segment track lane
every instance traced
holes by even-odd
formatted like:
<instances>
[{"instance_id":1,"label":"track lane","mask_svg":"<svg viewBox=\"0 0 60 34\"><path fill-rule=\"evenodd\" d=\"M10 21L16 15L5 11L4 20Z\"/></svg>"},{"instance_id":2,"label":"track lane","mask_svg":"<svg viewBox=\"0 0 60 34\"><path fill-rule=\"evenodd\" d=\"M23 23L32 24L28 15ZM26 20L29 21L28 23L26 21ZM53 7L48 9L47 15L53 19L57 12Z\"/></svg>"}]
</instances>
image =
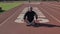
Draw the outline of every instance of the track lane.
<instances>
[{"instance_id":1,"label":"track lane","mask_svg":"<svg viewBox=\"0 0 60 34\"><path fill-rule=\"evenodd\" d=\"M49 26L43 25L39 27L31 27L33 26L30 27L26 26L25 22L24 24L18 24L13 21L17 18L18 14L20 14L20 11L16 12L18 13L16 14L10 19L2 26L0 28L1 34L38 34L36 33L40 34L59 34L60 32L60 28L58 27L57 23L57 21L55 20L49 15L45 12L45 9L42 9L40 8L41 12L43 12L45 16L46 14L47 17L51 22L47 24L51 25L49 24L53 25L57 25L57 26L47 27ZM26 8L27 3L26 5L24 5ZM40 7L42 6L37 7L39 8ZM36 5L31 5L34 6ZM37 4L36 7L38 6ZM24 7L23 6L23 8L24 8ZM54 24L54 22L55 22L55 23ZM55 33L55 32L56 32L57 33Z\"/></svg>"},{"instance_id":2,"label":"track lane","mask_svg":"<svg viewBox=\"0 0 60 34\"><path fill-rule=\"evenodd\" d=\"M49 12L51 14L60 21L60 13L56 11L45 5L40 6L42 7L46 10L48 11L46 12ZM44 8L44 7L45 7L46 8Z\"/></svg>"}]
</instances>

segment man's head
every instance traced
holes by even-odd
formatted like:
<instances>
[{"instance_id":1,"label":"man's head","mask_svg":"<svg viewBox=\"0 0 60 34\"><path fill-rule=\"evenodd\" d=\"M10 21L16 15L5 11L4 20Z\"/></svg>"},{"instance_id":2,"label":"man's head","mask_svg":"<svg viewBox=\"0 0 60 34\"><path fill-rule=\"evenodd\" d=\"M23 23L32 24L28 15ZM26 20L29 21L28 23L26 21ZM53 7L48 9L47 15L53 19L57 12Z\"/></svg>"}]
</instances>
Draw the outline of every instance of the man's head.
<instances>
[{"instance_id":1,"label":"man's head","mask_svg":"<svg viewBox=\"0 0 60 34\"><path fill-rule=\"evenodd\" d=\"M31 7L29 7L29 11L32 11L34 9Z\"/></svg>"}]
</instances>

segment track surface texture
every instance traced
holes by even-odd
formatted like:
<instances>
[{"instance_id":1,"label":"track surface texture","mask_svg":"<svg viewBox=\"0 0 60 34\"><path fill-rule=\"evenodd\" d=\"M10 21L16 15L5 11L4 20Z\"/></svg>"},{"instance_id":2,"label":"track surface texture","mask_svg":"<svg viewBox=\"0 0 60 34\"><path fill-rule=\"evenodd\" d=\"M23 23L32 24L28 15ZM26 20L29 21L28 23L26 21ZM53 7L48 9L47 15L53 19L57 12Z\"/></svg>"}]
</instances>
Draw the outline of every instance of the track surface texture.
<instances>
[{"instance_id":1,"label":"track surface texture","mask_svg":"<svg viewBox=\"0 0 60 34\"><path fill-rule=\"evenodd\" d=\"M24 4L20 6L13 8L15 9L9 10L9 11L5 13L0 15L0 34L60 34L60 2L40 2L40 4L34 4L34 3L30 5L33 7L37 7L46 17L49 21L48 23L41 23L39 22L35 25L37 26L26 26L26 23L18 23L14 22L17 18L19 15L20 13L21 15L21 13L25 7L28 7L29 6L28 2L27 4Z\"/></svg>"}]
</instances>

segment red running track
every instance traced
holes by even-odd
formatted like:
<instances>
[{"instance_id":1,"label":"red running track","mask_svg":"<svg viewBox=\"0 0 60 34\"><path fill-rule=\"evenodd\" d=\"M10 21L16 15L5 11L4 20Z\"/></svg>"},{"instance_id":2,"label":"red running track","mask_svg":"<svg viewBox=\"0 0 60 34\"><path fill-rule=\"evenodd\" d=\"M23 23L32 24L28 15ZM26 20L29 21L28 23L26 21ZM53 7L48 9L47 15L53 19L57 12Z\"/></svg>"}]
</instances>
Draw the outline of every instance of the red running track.
<instances>
[{"instance_id":1,"label":"red running track","mask_svg":"<svg viewBox=\"0 0 60 34\"><path fill-rule=\"evenodd\" d=\"M23 6L19 7L18 8L20 9L16 9L16 10L10 17L6 19L2 22L4 24L0 25L0 34L60 34L60 17L59 19L60 15L60 12L57 10L58 8L57 9L52 7L51 4L48 4L43 2L43 4L41 1L41 4L34 4L30 5L33 6L34 8L34 6L39 8L42 13L48 18L50 22L48 23L38 23L40 24L39 27L27 26L26 27L26 23L24 23L18 24L14 22L14 21L19 14L20 14L23 9L23 8L28 7L28 4L24 4Z\"/></svg>"}]
</instances>

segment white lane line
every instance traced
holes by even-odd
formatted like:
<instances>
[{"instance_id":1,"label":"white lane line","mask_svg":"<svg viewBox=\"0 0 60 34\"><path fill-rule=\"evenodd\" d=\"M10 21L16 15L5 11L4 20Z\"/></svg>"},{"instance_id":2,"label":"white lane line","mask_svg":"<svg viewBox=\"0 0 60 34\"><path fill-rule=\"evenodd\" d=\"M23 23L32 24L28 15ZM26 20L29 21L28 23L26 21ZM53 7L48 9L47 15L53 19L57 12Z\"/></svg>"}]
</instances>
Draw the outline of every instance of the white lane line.
<instances>
[{"instance_id":1,"label":"white lane line","mask_svg":"<svg viewBox=\"0 0 60 34\"><path fill-rule=\"evenodd\" d=\"M36 7L35 6L33 10L38 14L38 17L41 17L46 18L46 16Z\"/></svg>"},{"instance_id":2,"label":"white lane line","mask_svg":"<svg viewBox=\"0 0 60 34\"><path fill-rule=\"evenodd\" d=\"M39 22L41 23L45 23L49 22L48 18L47 20L46 17L37 7L33 7L33 11L35 11L37 13ZM25 7L27 8L23 8L25 9L22 11L14 22L19 23L24 23L23 18L24 14L25 14L29 7Z\"/></svg>"},{"instance_id":3,"label":"white lane line","mask_svg":"<svg viewBox=\"0 0 60 34\"><path fill-rule=\"evenodd\" d=\"M23 18L24 15L28 9L27 6L26 9L25 7L23 11L22 11L14 22L19 23L24 23Z\"/></svg>"},{"instance_id":4,"label":"white lane line","mask_svg":"<svg viewBox=\"0 0 60 34\"><path fill-rule=\"evenodd\" d=\"M38 18L39 22L42 23L48 23L50 21L48 19L42 18Z\"/></svg>"},{"instance_id":5,"label":"white lane line","mask_svg":"<svg viewBox=\"0 0 60 34\"><path fill-rule=\"evenodd\" d=\"M49 21L43 13L36 7L35 6L33 10L38 14L38 19L40 23L48 23Z\"/></svg>"},{"instance_id":6,"label":"white lane line","mask_svg":"<svg viewBox=\"0 0 60 34\"><path fill-rule=\"evenodd\" d=\"M10 19L17 13L18 10L13 10L16 11L15 13L14 13L4 21L0 24L1 27L3 24L4 24Z\"/></svg>"},{"instance_id":7,"label":"white lane line","mask_svg":"<svg viewBox=\"0 0 60 34\"><path fill-rule=\"evenodd\" d=\"M47 3L53 6L60 6L60 5L58 5Z\"/></svg>"},{"instance_id":8,"label":"white lane line","mask_svg":"<svg viewBox=\"0 0 60 34\"><path fill-rule=\"evenodd\" d=\"M50 12L44 11L55 20L60 23L60 20L58 19L54 16L49 13ZM41 9L43 9L42 7Z\"/></svg>"},{"instance_id":9,"label":"white lane line","mask_svg":"<svg viewBox=\"0 0 60 34\"><path fill-rule=\"evenodd\" d=\"M40 2L32 2L29 4L40 4Z\"/></svg>"},{"instance_id":10,"label":"white lane line","mask_svg":"<svg viewBox=\"0 0 60 34\"><path fill-rule=\"evenodd\" d=\"M17 23L24 23L23 18L24 14L20 14L15 21Z\"/></svg>"}]
</instances>

